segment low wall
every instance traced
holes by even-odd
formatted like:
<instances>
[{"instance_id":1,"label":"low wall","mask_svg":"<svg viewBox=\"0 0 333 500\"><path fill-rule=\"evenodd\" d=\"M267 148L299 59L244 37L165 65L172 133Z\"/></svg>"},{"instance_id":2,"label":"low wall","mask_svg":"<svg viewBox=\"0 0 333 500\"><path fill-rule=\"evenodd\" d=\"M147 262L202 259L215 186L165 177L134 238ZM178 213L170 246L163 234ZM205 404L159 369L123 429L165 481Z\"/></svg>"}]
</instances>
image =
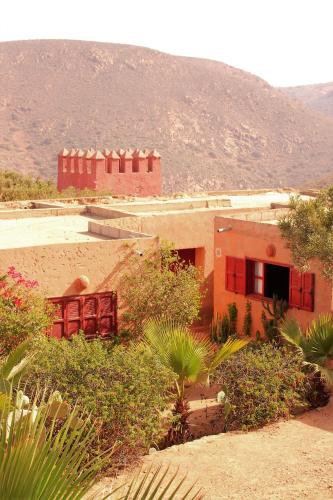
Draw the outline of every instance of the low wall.
<instances>
[{"instance_id":1,"label":"low wall","mask_svg":"<svg viewBox=\"0 0 333 500\"><path fill-rule=\"evenodd\" d=\"M86 213L86 209L84 205L80 207L60 208L46 208L26 209L8 210L0 211L0 219L4 219L8 220L15 219L36 218L54 216L75 215L81 215Z\"/></svg>"},{"instance_id":2,"label":"low wall","mask_svg":"<svg viewBox=\"0 0 333 500\"><path fill-rule=\"evenodd\" d=\"M124 229L114 226L108 225L98 222L93 221L89 221L88 226L89 232L107 237L113 239L124 239L122 240L133 239L152 238L152 236L147 234L142 233Z\"/></svg>"}]
</instances>

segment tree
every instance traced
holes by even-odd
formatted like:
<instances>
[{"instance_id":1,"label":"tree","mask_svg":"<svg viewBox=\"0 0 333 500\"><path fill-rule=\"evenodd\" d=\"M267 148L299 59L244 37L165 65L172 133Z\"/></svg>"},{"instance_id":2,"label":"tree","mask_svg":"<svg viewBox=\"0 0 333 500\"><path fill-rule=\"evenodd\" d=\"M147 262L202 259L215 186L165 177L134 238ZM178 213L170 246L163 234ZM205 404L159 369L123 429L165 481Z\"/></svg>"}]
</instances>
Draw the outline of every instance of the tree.
<instances>
[{"instance_id":1,"label":"tree","mask_svg":"<svg viewBox=\"0 0 333 500\"><path fill-rule=\"evenodd\" d=\"M154 255L144 258L135 256L130 264L131 271L127 273L122 277L120 285L121 295L121 305L124 309L123 320L130 330L138 335L142 334L144 322L149 318L156 317L172 318L178 324L188 325L198 318L202 296L202 282L200 271L196 267L181 260L170 244L162 244L160 249Z\"/></svg>"},{"instance_id":2,"label":"tree","mask_svg":"<svg viewBox=\"0 0 333 500\"><path fill-rule=\"evenodd\" d=\"M313 321L304 334L299 325L295 319L290 319L285 322L281 329L281 333L287 341L297 347L303 356L305 362L315 368L332 387L333 385L333 318L329 315L321 315L318 319Z\"/></svg>"},{"instance_id":3,"label":"tree","mask_svg":"<svg viewBox=\"0 0 333 500\"><path fill-rule=\"evenodd\" d=\"M280 219L279 226L282 237L287 241L287 245L291 251L293 261L300 270L305 271L309 268L309 262L313 259L318 259L322 266L322 273L328 279L332 280L333 276L333 186L327 190L322 191L316 198L308 200L303 200L298 196L291 197L290 202L290 209L288 213Z\"/></svg>"},{"instance_id":4,"label":"tree","mask_svg":"<svg viewBox=\"0 0 333 500\"><path fill-rule=\"evenodd\" d=\"M162 364L176 374L177 397L173 411L174 422L169 432L168 445L186 441L189 436L189 429L188 418L190 414L188 403L185 396L185 382L197 382L204 379L209 380L209 375L219 367L228 358L247 344L249 340L229 338L222 347L215 351L213 345L209 339L198 338L184 327L171 320L163 319L149 319L144 326L144 337L146 343Z\"/></svg>"}]
</instances>

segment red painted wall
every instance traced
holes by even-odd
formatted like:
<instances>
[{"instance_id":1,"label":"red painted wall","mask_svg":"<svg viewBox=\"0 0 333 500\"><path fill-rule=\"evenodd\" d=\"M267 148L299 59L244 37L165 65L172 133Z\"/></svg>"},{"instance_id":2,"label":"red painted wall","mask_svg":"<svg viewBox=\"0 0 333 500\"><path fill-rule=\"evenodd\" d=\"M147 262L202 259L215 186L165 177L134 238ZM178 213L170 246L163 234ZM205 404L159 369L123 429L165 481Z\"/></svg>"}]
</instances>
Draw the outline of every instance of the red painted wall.
<instances>
[{"instance_id":1,"label":"red painted wall","mask_svg":"<svg viewBox=\"0 0 333 500\"><path fill-rule=\"evenodd\" d=\"M64 149L58 156L58 181L57 185L59 192L69 187L74 187L78 189L84 189L86 188L97 191L110 191L115 194L144 196L159 195L162 193L162 181L160 160L160 156L156 151L149 153L138 152L137 155L127 151L120 157L114 150L105 155L100 152L73 150L70 152Z\"/></svg>"},{"instance_id":2,"label":"red painted wall","mask_svg":"<svg viewBox=\"0 0 333 500\"><path fill-rule=\"evenodd\" d=\"M258 329L262 334L263 330L261 316L263 308L261 300L253 296L242 293L237 293L226 290L226 257L229 256L244 259L256 259L278 265L288 265L293 266L289 250L285 247L285 242L281 239L278 227L275 225L220 217L216 217L214 234L215 238L214 247L214 315L227 313L228 304L235 302L238 309L238 330L242 332L246 303L249 299L252 307L253 336ZM297 319L304 328L321 313L330 313L332 309L332 285L322 277L318 263L312 262L310 272L315 274L314 299L314 308L313 312L299 309L294 307L289 309L288 315ZM267 256L268 246L274 244L276 252L274 256ZM218 233L216 229L231 226L231 230L224 232Z\"/></svg>"}]
</instances>

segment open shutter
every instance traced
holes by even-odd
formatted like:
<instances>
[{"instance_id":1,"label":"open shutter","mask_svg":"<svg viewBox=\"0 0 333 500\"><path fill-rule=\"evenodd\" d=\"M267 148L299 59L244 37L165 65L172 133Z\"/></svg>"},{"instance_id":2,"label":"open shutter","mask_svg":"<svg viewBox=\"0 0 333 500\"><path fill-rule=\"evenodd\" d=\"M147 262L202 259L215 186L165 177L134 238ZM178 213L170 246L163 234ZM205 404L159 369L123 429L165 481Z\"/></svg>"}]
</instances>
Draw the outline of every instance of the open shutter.
<instances>
[{"instance_id":1,"label":"open shutter","mask_svg":"<svg viewBox=\"0 0 333 500\"><path fill-rule=\"evenodd\" d=\"M314 310L314 273L301 273L294 269L290 269L290 288L289 305L292 307L296 307L303 310L312 311Z\"/></svg>"},{"instance_id":2,"label":"open shutter","mask_svg":"<svg viewBox=\"0 0 333 500\"><path fill-rule=\"evenodd\" d=\"M246 263L245 259L241 259L237 258L235 260L235 292L237 293L244 294L245 296L246 290Z\"/></svg>"},{"instance_id":3,"label":"open shutter","mask_svg":"<svg viewBox=\"0 0 333 500\"><path fill-rule=\"evenodd\" d=\"M227 256L226 259L226 267L225 286L226 290L231 291L237 293L246 294L246 263L245 259L243 259Z\"/></svg>"},{"instance_id":4,"label":"open shutter","mask_svg":"<svg viewBox=\"0 0 333 500\"><path fill-rule=\"evenodd\" d=\"M303 273L302 278L302 309L304 310L311 311L311 313L314 309L314 274L312 273Z\"/></svg>"},{"instance_id":5,"label":"open shutter","mask_svg":"<svg viewBox=\"0 0 333 500\"><path fill-rule=\"evenodd\" d=\"M301 308L302 304L302 274L297 271L298 270L293 268L291 269L290 270L290 281L289 300L289 304L292 308L293 307Z\"/></svg>"},{"instance_id":6,"label":"open shutter","mask_svg":"<svg viewBox=\"0 0 333 500\"><path fill-rule=\"evenodd\" d=\"M226 259L226 269L225 282L225 286L226 290L234 292L235 290L235 259L236 258L227 256Z\"/></svg>"}]
</instances>

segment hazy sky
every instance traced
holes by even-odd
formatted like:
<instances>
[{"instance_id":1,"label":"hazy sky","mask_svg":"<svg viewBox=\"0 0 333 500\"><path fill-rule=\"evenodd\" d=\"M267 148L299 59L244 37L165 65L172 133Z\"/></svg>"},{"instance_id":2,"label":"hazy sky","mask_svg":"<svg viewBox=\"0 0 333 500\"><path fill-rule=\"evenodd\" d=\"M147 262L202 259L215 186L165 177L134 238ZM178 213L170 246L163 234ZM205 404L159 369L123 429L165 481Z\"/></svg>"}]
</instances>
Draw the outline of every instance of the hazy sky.
<instances>
[{"instance_id":1,"label":"hazy sky","mask_svg":"<svg viewBox=\"0 0 333 500\"><path fill-rule=\"evenodd\" d=\"M261 76L273 85L295 85L333 81L333 0L118 0L0 0L0 41L42 38L92 40L140 45L179 55L185 55L219 60Z\"/></svg>"}]
</instances>

